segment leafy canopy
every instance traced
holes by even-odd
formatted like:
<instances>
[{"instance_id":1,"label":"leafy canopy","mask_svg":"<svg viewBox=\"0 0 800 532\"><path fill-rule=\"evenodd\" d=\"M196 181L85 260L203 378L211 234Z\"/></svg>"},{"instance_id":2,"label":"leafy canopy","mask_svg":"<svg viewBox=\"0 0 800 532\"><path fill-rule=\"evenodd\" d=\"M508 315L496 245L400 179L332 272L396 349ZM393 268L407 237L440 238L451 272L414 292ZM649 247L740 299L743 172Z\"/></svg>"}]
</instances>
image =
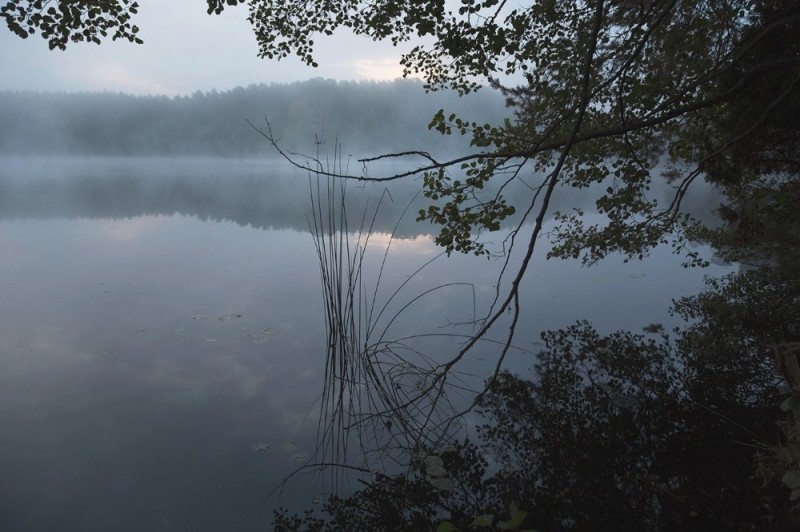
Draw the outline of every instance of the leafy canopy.
<instances>
[{"instance_id":1,"label":"leafy canopy","mask_svg":"<svg viewBox=\"0 0 800 532\"><path fill-rule=\"evenodd\" d=\"M444 134L458 133L469 136L476 151L443 162L421 153L429 163L389 178L423 173L425 194L434 202L418 216L441 227L437 242L449 251L485 252L477 233L497 230L504 219L520 209L525 220L543 218L556 187L594 190L601 222L587 224L583 212L558 213L553 256L582 258L590 263L614 251L637 257L653 246L697 228L698 223L681 212L681 203L692 182L705 173L708 163L753 134L758 125L797 88L800 60L796 43L765 56L763 44L798 30L798 10L795 3L752 0L687 1L672 0L616 1L539 1L516 7L498 0L446 3L442 0L276 2L256 0L247 3L262 57L279 59L294 54L314 66L315 38L344 28L376 40L419 42L401 60L406 75L423 75L429 89L451 88L465 94L487 83L505 92L515 117L502 124L478 124L440 111L429 125ZM732 99L759 86L767 75L774 79L759 110L733 126L720 121ZM506 182L522 176L540 180L527 198L505 198L502 193L484 193L489 180ZM673 183L674 195L663 202L649 192L654 180L666 177Z\"/></svg>"},{"instance_id":2,"label":"leafy canopy","mask_svg":"<svg viewBox=\"0 0 800 532\"><path fill-rule=\"evenodd\" d=\"M131 17L138 12L139 4L131 0L61 0L57 2L46 0L9 0L0 10L9 30L21 38L25 38L38 32L48 41L50 49L65 49L70 42L93 42L100 45L101 39L111 35L112 40L123 39L139 44L143 42L137 35L139 28L131 23Z\"/></svg>"}]
</instances>

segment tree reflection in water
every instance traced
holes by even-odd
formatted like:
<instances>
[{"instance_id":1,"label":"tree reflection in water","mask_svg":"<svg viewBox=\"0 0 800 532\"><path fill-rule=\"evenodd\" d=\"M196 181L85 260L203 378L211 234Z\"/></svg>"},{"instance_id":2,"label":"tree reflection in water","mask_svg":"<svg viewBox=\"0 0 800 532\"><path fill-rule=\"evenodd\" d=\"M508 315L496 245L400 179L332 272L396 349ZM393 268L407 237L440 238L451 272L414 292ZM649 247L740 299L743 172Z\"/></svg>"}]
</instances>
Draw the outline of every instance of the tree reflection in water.
<instances>
[{"instance_id":1,"label":"tree reflection in water","mask_svg":"<svg viewBox=\"0 0 800 532\"><path fill-rule=\"evenodd\" d=\"M711 283L705 293L676 301L673 311L691 322L671 335L651 325L641 335L623 331L603 336L585 322L541 335L545 344L529 377L504 372L479 403L483 421L476 438L448 442L412 455L408 472L374 476L362 489L345 497L331 497L323 506L323 515L276 512L274 524L277 530L468 530L473 529L676 530L794 530L798 523L780 478L781 464L773 452L785 439L775 423L780 421L780 379L769 356L772 345L790 337L800 314L800 284L795 274L780 269L744 271Z\"/></svg>"}]
</instances>

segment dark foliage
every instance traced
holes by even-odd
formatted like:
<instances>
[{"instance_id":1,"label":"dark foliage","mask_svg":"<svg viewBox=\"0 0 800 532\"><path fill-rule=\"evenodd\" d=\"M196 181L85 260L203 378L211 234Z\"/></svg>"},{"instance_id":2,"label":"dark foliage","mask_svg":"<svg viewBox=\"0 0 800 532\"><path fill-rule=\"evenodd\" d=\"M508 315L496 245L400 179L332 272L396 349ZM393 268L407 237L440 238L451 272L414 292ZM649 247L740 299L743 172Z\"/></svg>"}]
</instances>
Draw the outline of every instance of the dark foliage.
<instances>
[{"instance_id":1,"label":"dark foliage","mask_svg":"<svg viewBox=\"0 0 800 532\"><path fill-rule=\"evenodd\" d=\"M533 527L543 530L789 530L797 524L790 519L788 498L774 481L763 485L753 479L756 454L781 440L776 427L779 398L776 373L756 350L716 351L721 336L737 346L758 341L753 329L741 328L737 322L717 319L718 300L735 300L735 279L709 294L681 301L677 311L695 317L712 312L711 319L683 330L674 343L665 335L618 332L604 337L585 323L544 334L545 346L529 379L503 373L481 404L486 423L479 428L480 440L449 447L437 453L454 484L451 490L434 488L422 459L407 476L380 477L348 498L332 498L323 509L329 517L275 515L278 530L431 530L447 519L457 530L482 529L473 522L476 517L490 513L496 523L507 518L511 501L528 514L520 528Z\"/></svg>"},{"instance_id":2,"label":"dark foliage","mask_svg":"<svg viewBox=\"0 0 800 532\"><path fill-rule=\"evenodd\" d=\"M60 0L56 2L44 0L10 0L0 9L0 13L10 31L23 38L40 33L48 42L50 49L65 49L70 42L92 42L100 45L102 39L110 35L112 40L123 39L140 44L144 42L137 36L139 28L131 23L131 17L137 13L139 6L138 2L130 0Z\"/></svg>"}]
</instances>

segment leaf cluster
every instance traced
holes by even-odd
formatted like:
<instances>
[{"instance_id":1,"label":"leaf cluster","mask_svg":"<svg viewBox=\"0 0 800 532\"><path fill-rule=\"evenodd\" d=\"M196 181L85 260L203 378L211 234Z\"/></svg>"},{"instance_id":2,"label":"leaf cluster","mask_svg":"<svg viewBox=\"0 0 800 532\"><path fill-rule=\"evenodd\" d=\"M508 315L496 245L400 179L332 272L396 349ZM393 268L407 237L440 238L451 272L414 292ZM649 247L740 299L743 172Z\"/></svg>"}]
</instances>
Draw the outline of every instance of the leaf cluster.
<instances>
[{"instance_id":1,"label":"leaf cluster","mask_svg":"<svg viewBox=\"0 0 800 532\"><path fill-rule=\"evenodd\" d=\"M423 177L423 195L434 201L427 209L421 209L418 214L417 221L427 220L442 226L434 241L445 249L448 254L454 251L479 255L485 253L485 246L472 234L475 228L491 231L499 231L502 221L515 213L515 207L509 204L501 193L490 199L480 199L475 191L483 188L485 183L493 174L495 168L481 166L478 160L463 164L466 178L463 182L459 180L452 180L443 169L426 173Z\"/></svg>"},{"instance_id":2,"label":"leaf cluster","mask_svg":"<svg viewBox=\"0 0 800 532\"><path fill-rule=\"evenodd\" d=\"M22 38L39 33L47 40L50 48L65 50L69 43L86 42L100 43L102 38L110 36L112 40L123 39L140 45L143 41L138 37L139 28L131 22L131 17L138 12L139 6L138 2L131 0L104 0L100 1L80 0L9 0L0 10L0 14L4 19L10 31Z\"/></svg>"}]
</instances>

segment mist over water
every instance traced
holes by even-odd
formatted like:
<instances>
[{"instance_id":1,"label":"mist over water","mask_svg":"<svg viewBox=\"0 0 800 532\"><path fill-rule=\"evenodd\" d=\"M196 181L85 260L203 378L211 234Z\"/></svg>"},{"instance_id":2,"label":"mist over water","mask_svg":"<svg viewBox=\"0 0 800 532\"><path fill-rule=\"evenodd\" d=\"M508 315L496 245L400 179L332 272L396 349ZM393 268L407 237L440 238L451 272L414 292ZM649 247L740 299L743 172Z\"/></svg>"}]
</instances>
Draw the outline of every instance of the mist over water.
<instances>
[{"instance_id":1,"label":"mist over water","mask_svg":"<svg viewBox=\"0 0 800 532\"><path fill-rule=\"evenodd\" d=\"M289 229L308 232L311 212L310 193L316 192L320 183L325 188L328 181L294 168L281 158L249 159L137 157L113 158L59 157L2 157L0 168L0 220L27 218L127 218L139 216L180 214L206 220L235 222L240 225L266 229ZM373 229L403 237L432 235L437 229L428 223L416 223L417 211L433 202L420 195L421 179L410 177L389 183L360 182L356 180L346 183L348 203L354 221L360 222L363 213L376 214ZM720 203L719 195L703 182L697 184L684 203L686 210L707 223L714 223L713 211ZM606 186L602 183L585 190L559 190L553 199L551 212L580 208L591 213L597 193ZM503 195L508 198L528 197L531 185L538 183L537 176L531 175L504 188ZM410 163L370 164L370 175L388 175L415 167ZM666 185L653 194L664 202L675 192ZM500 183L491 181L482 193L488 198L496 194ZM521 210L504 221L502 227L511 228L519 221ZM488 240L498 240L487 234Z\"/></svg>"},{"instance_id":2,"label":"mist over water","mask_svg":"<svg viewBox=\"0 0 800 532\"><path fill-rule=\"evenodd\" d=\"M330 155L339 144L348 153L370 156L393 151L420 150L441 154L451 151L463 151L468 143L457 135L444 137L426 127L439 108L457 114L463 119L480 123L496 123L506 116L503 97L488 88L462 99L450 91L425 93L421 82L408 80L389 82L339 82L313 78L309 81L280 85L254 85L221 92L197 92L187 97L137 96L115 93L44 93L0 91L0 154L17 155L262 157L274 154L264 139L247 122L265 130L268 122L285 150L315 155L318 148Z\"/></svg>"},{"instance_id":3,"label":"mist over water","mask_svg":"<svg viewBox=\"0 0 800 532\"><path fill-rule=\"evenodd\" d=\"M180 135L193 141L177 145L153 134L154 121L144 114L140 123L121 116L152 106L167 125L180 106L228 115L220 102L244 92L179 99L140 99L119 95L52 95L39 97L68 107L81 100L89 107L68 119L54 106L41 105L25 127L19 120L0 142L0 250L0 426L0 530L267 530L273 506L304 508L326 487L305 476L287 487L283 495L261 502L284 476L313 456L318 404L323 382L325 342L319 268L308 229L311 212L309 176L280 159L263 157L264 141L248 127L246 142L209 122L207 133L184 129ZM703 274L727 271L723 265L711 271L684 270L668 249L657 249L649 260L625 264L615 256L590 269L571 261L545 261L546 238L523 286L519 345L533 351L542 330L567 326L579 319L591 319L600 330L637 329L654 322L671 323L666 311L671 298L699 290ZM415 222L416 212L427 203L417 195L421 181L408 179L387 184L347 183L348 213L352 229L369 225L380 200L365 277L373 283L387 244L392 244L377 298L381 305L419 267L441 252L432 242L433 226ZM399 337L445 330L485 312L495 293L501 260L455 255L438 259L409 282L386 314L390 317L418 294L445 283L466 283L419 300L393 322L387 334ZM352 144L379 152L428 142L399 129L390 143L373 129L358 124L360 139ZM384 102L396 101L403 85L376 86L350 86L364 115L370 90ZM557 197L553 208L592 207L592 191L563 191ZM467 367L480 379L492 368L492 348L479 349ZM37 95L2 94L0 113L12 113L12 99L33 109ZM706 214L716 203L714 191L701 188L691 209ZM510 356L509 368L523 374L533 363L532 354L519 351ZM80 157L88 131L94 131L102 157ZM317 82L268 89L290 95L328 85ZM511 224L482 238L499 251ZM47 119L70 127L34 141ZM301 113L314 105L294 107L298 136L310 130ZM438 356L447 359L458 344L435 344ZM342 120L355 120L342 105L325 104L326 112L341 111ZM370 117L385 127L387 116ZM327 122L329 132L345 122ZM527 189L507 189L511 198ZM80 122L98 125L75 131ZM412 107L405 115L427 114Z\"/></svg>"}]
</instances>

